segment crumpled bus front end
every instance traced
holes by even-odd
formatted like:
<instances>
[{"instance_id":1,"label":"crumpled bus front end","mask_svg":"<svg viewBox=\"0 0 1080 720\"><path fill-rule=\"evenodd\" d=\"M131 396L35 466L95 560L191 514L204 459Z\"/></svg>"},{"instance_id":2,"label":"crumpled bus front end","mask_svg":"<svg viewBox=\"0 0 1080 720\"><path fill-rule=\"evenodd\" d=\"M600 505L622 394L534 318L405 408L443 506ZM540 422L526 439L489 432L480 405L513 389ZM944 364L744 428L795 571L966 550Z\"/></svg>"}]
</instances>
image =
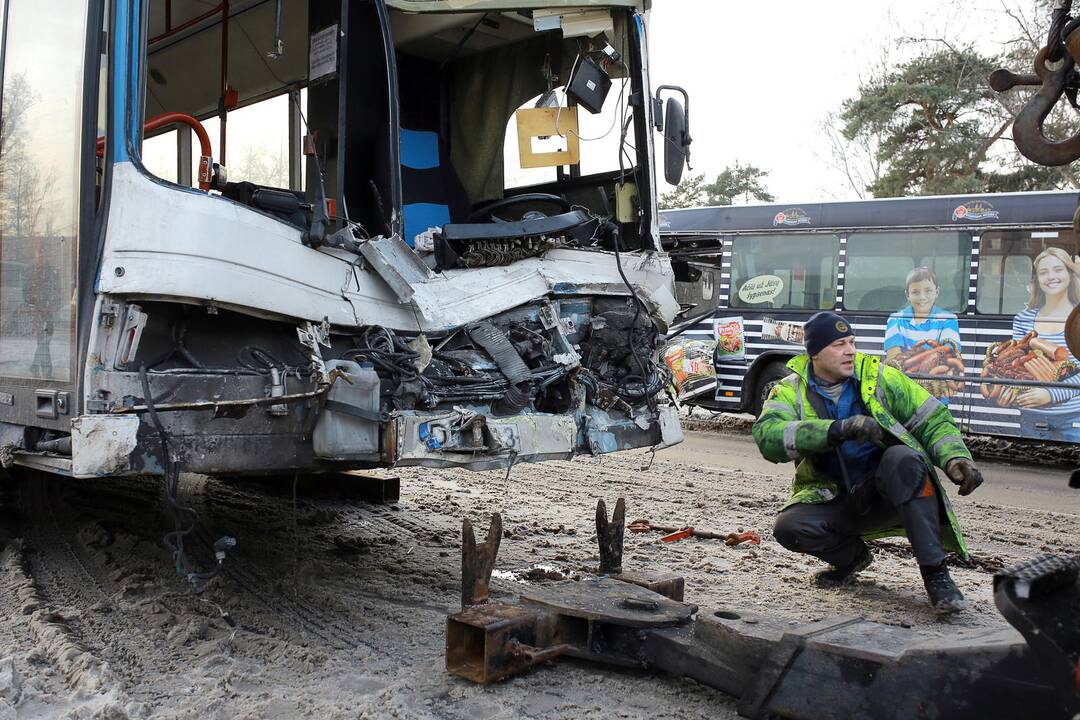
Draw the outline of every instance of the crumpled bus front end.
<instances>
[{"instance_id":1,"label":"crumpled bus front end","mask_svg":"<svg viewBox=\"0 0 1080 720\"><path fill-rule=\"evenodd\" d=\"M415 465L479 469L630 449L666 447L683 439L677 415L665 392L670 377L657 361L661 334L678 310L670 294L672 278L667 258L657 253L614 253L563 249L512 266L447 272L410 282L401 277L374 287L393 287L410 301L387 297L385 324L378 323L378 311L368 306L360 324L350 328L308 321L294 324L274 318L257 318L220 302L195 305L103 295L95 348L86 371L94 413L75 419L73 434L77 475L161 472L161 435L185 470L215 474L269 473L292 469L324 470ZM373 241L369 257L386 259L406 249L397 239ZM390 307L405 308L421 329L395 327Z\"/></svg>"},{"instance_id":2,"label":"crumpled bus front end","mask_svg":"<svg viewBox=\"0 0 1080 720\"><path fill-rule=\"evenodd\" d=\"M265 474L416 465L480 469L675 444L682 436L659 355L660 339L679 315L671 266L659 243L655 205L654 134L659 125L649 87L644 5L634 0L579 6L559 0L508 7L505 2L244 2L213 11L192 3L123 0L109 19L104 129L92 150L100 221L80 237L79 378L43 410L51 413L46 433L28 430L12 442L21 459L81 476L116 474ZM279 53L270 62L254 37Z\"/></svg>"}]
</instances>

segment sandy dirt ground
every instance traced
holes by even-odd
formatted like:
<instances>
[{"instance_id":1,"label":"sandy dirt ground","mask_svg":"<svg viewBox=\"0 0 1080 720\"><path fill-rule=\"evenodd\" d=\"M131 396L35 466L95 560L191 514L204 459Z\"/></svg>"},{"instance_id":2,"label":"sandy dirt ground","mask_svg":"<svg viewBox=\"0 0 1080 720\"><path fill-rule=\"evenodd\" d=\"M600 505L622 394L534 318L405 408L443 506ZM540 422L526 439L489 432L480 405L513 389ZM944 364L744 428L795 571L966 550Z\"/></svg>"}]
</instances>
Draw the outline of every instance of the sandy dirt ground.
<instances>
[{"instance_id":1,"label":"sandy dirt ground","mask_svg":"<svg viewBox=\"0 0 1080 720\"><path fill-rule=\"evenodd\" d=\"M954 576L971 602L970 611L942 621L930 615L913 560L902 541L875 549L875 562L854 586L839 590L817 590L810 581L819 562L783 551L767 534L787 493L791 468L762 462L748 439L690 432L686 444L656 454L639 453L515 467L507 482L502 472L399 470L403 498L393 506L373 505L321 491L314 480L301 479L295 497L291 483L228 482L185 476L181 496L201 515L197 530L186 538L190 556L205 566L217 537L232 534L239 542L220 575L198 596L176 575L161 539L170 526L156 482L134 479L75 481L32 474L0 480L0 720L16 718L573 718L735 718L734 700L691 681L639 671L614 670L575 661L560 661L495 686L479 687L446 675L443 665L445 615L456 609L460 590L460 524L466 515L486 529L488 513L502 512L505 530L494 583L495 596L509 599L523 584L546 584L590 574L598 562L593 525L596 499L626 498L629 516L713 530L757 529L763 545L730 548L717 541L694 539L663 545L655 535L627 535L624 564L630 569L670 569L686 575L686 598L706 608L753 609L803 622L852 612L886 623L919 627L942 635L1005 623L993 608L988 568L1048 552L1075 552L1080 534L1080 493L1065 488L1065 472L986 465L990 485L955 505L979 566L954 568Z\"/></svg>"}]
</instances>

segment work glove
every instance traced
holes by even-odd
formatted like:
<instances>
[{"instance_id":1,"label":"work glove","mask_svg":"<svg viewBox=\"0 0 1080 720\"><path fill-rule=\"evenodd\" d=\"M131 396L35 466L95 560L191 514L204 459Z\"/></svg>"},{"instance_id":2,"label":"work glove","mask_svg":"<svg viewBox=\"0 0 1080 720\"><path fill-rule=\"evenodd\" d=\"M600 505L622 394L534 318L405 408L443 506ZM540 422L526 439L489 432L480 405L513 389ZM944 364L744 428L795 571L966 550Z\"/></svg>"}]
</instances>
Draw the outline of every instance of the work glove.
<instances>
[{"instance_id":1,"label":"work glove","mask_svg":"<svg viewBox=\"0 0 1080 720\"><path fill-rule=\"evenodd\" d=\"M963 496L969 495L983 483L984 479L980 472L971 461L965 458L954 458L947 463L945 470L947 475L952 482L960 487L959 494Z\"/></svg>"},{"instance_id":2,"label":"work glove","mask_svg":"<svg viewBox=\"0 0 1080 720\"><path fill-rule=\"evenodd\" d=\"M864 415L857 415L841 420L833 421L828 430L828 439L831 446L836 447L846 440L851 440L859 442L872 442L879 445L883 443L883 432L879 423L872 417Z\"/></svg>"}]
</instances>

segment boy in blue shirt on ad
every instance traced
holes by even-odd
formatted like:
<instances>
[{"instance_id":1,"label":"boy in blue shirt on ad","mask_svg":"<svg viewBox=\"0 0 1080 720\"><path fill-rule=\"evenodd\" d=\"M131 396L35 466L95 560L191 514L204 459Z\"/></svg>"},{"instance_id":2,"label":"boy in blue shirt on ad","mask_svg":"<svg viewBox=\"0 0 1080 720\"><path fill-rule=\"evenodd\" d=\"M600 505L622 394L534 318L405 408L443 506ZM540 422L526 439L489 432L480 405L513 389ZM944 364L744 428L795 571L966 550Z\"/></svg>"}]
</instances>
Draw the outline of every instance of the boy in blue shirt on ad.
<instances>
[{"instance_id":1,"label":"boy in blue shirt on ad","mask_svg":"<svg viewBox=\"0 0 1080 720\"><path fill-rule=\"evenodd\" d=\"M904 291L910 304L890 315L886 327L884 345L887 362L908 373L932 374L937 372L943 376L942 380L916 380L936 397L947 403L948 396L952 394L949 382L944 380L945 375L963 375L959 327L956 315L935 305L941 291L936 274L929 267L916 267L907 274ZM923 367L918 361L919 353L933 347L951 345L947 353L932 354L932 367Z\"/></svg>"}]
</instances>

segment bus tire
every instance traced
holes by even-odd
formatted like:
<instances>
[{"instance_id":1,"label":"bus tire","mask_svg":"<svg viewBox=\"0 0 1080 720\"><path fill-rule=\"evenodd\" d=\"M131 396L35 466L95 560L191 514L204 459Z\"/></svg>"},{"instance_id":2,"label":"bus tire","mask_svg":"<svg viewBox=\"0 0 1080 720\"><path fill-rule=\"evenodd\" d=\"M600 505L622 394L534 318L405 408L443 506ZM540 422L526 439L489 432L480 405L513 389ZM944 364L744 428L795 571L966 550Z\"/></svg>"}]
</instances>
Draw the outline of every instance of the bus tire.
<instances>
[{"instance_id":1,"label":"bus tire","mask_svg":"<svg viewBox=\"0 0 1080 720\"><path fill-rule=\"evenodd\" d=\"M755 381L751 403L750 412L756 416L760 414L765 401L776 384L790 373L786 366L786 360L777 360L769 362L758 374Z\"/></svg>"}]
</instances>

